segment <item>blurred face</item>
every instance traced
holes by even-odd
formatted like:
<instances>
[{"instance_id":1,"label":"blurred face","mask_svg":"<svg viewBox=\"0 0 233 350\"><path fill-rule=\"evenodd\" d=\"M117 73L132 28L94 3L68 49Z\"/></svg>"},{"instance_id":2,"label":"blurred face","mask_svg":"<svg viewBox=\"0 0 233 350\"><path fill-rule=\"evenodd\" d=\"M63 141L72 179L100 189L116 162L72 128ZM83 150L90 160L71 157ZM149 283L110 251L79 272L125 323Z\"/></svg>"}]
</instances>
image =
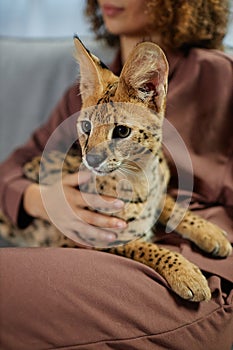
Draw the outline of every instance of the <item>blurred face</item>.
<instances>
[{"instance_id":1,"label":"blurred face","mask_svg":"<svg viewBox=\"0 0 233 350\"><path fill-rule=\"evenodd\" d=\"M134 36L143 35L149 23L149 19L146 13L146 4L147 0L98 0L99 7L100 7L107 30L111 33L117 35L129 35Z\"/></svg>"}]
</instances>

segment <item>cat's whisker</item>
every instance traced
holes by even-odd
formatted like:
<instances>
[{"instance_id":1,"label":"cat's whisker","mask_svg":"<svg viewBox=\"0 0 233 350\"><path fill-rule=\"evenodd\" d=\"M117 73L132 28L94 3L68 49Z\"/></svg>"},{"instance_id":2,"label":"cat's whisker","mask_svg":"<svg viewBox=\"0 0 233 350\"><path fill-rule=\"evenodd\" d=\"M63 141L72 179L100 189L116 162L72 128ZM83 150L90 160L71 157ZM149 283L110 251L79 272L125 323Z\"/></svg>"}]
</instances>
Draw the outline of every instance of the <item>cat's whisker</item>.
<instances>
[{"instance_id":1,"label":"cat's whisker","mask_svg":"<svg viewBox=\"0 0 233 350\"><path fill-rule=\"evenodd\" d=\"M129 174L130 174L134 173L126 168L121 167L116 170L122 175Z\"/></svg>"},{"instance_id":2,"label":"cat's whisker","mask_svg":"<svg viewBox=\"0 0 233 350\"><path fill-rule=\"evenodd\" d=\"M116 170L118 171L116 172L118 172L122 175L125 175L124 170L123 172L120 168Z\"/></svg>"},{"instance_id":3,"label":"cat's whisker","mask_svg":"<svg viewBox=\"0 0 233 350\"><path fill-rule=\"evenodd\" d=\"M137 164L130 161L124 161L118 169L118 172L119 170L121 174L138 175L139 172L141 172L141 169Z\"/></svg>"}]
</instances>

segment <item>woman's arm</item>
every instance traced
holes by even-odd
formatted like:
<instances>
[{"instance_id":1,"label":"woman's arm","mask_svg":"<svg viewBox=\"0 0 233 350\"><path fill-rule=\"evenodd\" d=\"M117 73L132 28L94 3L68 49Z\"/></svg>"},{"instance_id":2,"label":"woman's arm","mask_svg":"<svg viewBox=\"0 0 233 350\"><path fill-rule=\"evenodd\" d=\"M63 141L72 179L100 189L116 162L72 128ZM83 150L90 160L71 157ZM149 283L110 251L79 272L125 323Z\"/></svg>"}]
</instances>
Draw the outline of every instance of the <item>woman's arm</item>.
<instances>
[{"instance_id":1,"label":"woman's arm","mask_svg":"<svg viewBox=\"0 0 233 350\"><path fill-rule=\"evenodd\" d=\"M9 217L11 221L21 228L26 228L34 218L39 218L55 222L58 226L65 227L66 232L79 232L91 237L95 236L104 241L112 241L116 239L116 230L126 227L126 223L120 219L99 213L89 211L81 193L77 188L80 183L80 174L66 175L63 182L63 191L70 208L65 215L59 195L59 184L55 184L45 187L32 182L25 178L23 171L24 164L43 152L47 142L55 129L63 122L80 110L81 106L81 100L78 92L78 88L74 86L66 93L53 112L47 123L34 132L32 136L26 144L14 152L1 166L0 171L2 175L0 182L0 206L5 214ZM75 125L77 116L75 116L62 125L61 129L57 129L55 134L50 140L55 138L55 145L60 149L64 147L65 152L76 139ZM110 198L105 197L103 203L107 204L108 208L119 209L123 207L123 202ZM50 218L44 205L41 190L52 205L51 204ZM102 206L98 201L98 196L90 195L89 201L93 206L93 208ZM84 182L88 181L88 175L83 174L81 181ZM60 203L60 205L54 205L54 203Z\"/></svg>"},{"instance_id":2,"label":"woman's arm","mask_svg":"<svg viewBox=\"0 0 233 350\"><path fill-rule=\"evenodd\" d=\"M78 85L71 87L65 94L53 111L50 117L46 123L35 131L30 138L24 145L13 152L0 166L0 208L10 219L14 223L24 227L30 220L30 216L24 211L23 202L23 197L26 190L32 183L24 177L23 170L23 165L34 157L41 154L45 146L47 141L52 133L61 122L76 112L81 109L81 100L79 94Z\"/></svg>"}]
</instances>

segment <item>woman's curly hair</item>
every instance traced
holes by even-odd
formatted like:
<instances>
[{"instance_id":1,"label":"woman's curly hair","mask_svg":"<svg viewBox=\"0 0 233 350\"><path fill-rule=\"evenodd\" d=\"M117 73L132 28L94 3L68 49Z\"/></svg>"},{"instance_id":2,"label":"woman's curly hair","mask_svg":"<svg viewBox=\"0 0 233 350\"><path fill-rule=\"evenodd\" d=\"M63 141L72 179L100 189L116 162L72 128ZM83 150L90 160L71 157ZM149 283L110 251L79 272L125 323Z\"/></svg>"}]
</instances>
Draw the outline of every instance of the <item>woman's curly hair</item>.
<instances>
[{"instance_id":1,"label":"woman's curly hair","mask_svg":"<svg viewBox=\"0 0 233 350\"><path fill-rule=\"evenodd\" d=\"M148 0L146 3L148 16L150 16L150 30L153 29L159 33L163 39L163 44L168 47L178 49L190 47L200 47L212 49L222 49L222 42L227 30L228 14L229 16L228 7L229 5L227 0ZM87 0L87 3L85 12L91 23L92 29L95 33L97 38L103 38L110 46L114 46L118 41L118 37L108 33L104 25L103 19L99 8L97 0Z\"/></svg>"}]
</instances>

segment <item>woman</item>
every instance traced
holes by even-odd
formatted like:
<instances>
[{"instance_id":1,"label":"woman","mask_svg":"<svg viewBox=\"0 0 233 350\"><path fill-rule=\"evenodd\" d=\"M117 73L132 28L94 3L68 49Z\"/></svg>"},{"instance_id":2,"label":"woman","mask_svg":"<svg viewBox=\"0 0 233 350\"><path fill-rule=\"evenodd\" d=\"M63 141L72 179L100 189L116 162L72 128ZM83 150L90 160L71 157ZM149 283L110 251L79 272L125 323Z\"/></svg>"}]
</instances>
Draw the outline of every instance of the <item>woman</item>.
<instances>
[{"instance_id":1,"label":"woman","mask_svg":"<svg viewBox=\"0 0 233 350\"><path fill-rule=\"evenodd\" d=\"M3 349L27 349L58 348L103 349L107 348L142 349L172 348L177 349L229 349L233 341L232 336L233 318L232 287L233 279L232 256L225 260L214 260L200 254L187 242L172 234L160 240L162 244L179 251L202 268L209 279L209 284L213 293L211 302L197 305L182 301L171 293L162 278L148 267L120 257L82 249L5 249L1 251L1 299L0 312L1 318L0 337ZM115 0L87 1L87 12L98 35L104 37L109 42L120 46L119 54L113 64L113 71L118 75L125 60L136 43L143 40L152 40L164 48L170 67L167 118L176 128L185 142L191 156L194 173L194 190L191 207L205 217L216 223L228 232L230 241L233 242L232 210L233 206L232 155L232 75L233 63L231 58L218 51L206 50L221 48L227 21L225 2L219 0L179 1L179 5L175 1ZM0 198L2 211L17 225L24 228L34 217L48 218L40 196L39 187L23 178L22 171L23 164L42 151L53 130L65 119L79 110L82 103L77 96L77 86L70 88L56 108L48 122L35 132L27 144L16 151L1 166ZM63 188L72 208L86 223L87 235L94 233L110 241L115 239L114 230L125 222L99 214L89 213L78 190L76 177L68 175ZM172 169L171 193L177 195L176 172L168 154ZM110 227L109 231L100 228ZM82 181L86 181L84 173Z\"/></svg>"}]
</instances>

